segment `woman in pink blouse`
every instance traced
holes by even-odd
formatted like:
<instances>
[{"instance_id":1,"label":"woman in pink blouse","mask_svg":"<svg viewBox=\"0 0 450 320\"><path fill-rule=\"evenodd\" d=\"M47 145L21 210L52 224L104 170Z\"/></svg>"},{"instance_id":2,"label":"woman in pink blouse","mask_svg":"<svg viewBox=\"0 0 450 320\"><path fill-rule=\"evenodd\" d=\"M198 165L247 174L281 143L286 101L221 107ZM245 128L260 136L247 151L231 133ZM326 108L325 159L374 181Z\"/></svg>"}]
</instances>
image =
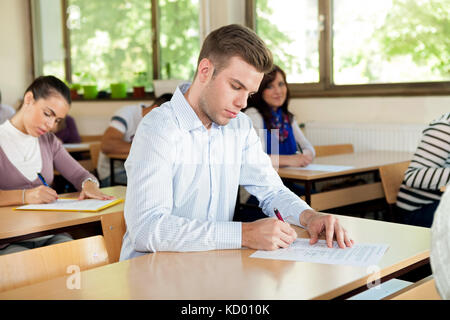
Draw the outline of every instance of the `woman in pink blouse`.
<instances>
[{"instance_id":1,"label":"woman in pink blouse","mask_svg":"<svg viewBox=\"0 0 450 320\"><path fill-rule=\"evenodd\" d=\"M69 154L50 130L67 115L71 102L69 89L63 82L52 76L43 76L36 79L25 91L23 104L17 113L11 119L0 125L0 206L8 206L35 203L47 203L55 201L58 197L56 191L50 187L44 185L36 173L40 173L48 184L51 185L54 177L53 173L56 169L81 192L79 198L111 199L112 197L104 194L100 191L97 179L86 170L75 160Z\"/></svg>"}]
</instances>

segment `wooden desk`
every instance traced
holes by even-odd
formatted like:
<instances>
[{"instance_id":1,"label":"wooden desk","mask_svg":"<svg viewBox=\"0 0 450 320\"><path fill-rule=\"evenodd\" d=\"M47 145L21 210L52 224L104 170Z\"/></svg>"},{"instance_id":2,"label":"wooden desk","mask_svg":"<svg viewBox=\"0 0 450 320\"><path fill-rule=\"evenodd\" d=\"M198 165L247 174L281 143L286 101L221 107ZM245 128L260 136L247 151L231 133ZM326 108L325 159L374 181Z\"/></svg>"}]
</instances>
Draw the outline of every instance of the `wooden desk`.
<instances>
[{"instance_id":1,"label":"wooden desk","mask_svg":"<svg viewBox=\"0 0 450 320\"><path fill-rule=\"evenodd\" d=\"M345 188L321 193L311 194L312 186L315 182L345 177L354 176L360 174L373 173L377 174L379 167L388 164L396 163L412 159L412 153L407 152L387 151L368 151L354 153L320 157L314 159L313 164L352 166L352 169L335 172L314 171L306 170L299 170L287 168L279 168L278 172L281 178L303 183L305 186L305 201L313 208L320 211L328 209L347 205L376 199L383 198L384 194L380 181L374 183Z\"/></svg>"},{"instance_id":2,"label":"wooden desk","mask_svg":"<svg viewBox=\"0 0 450 320\"><path fill-rule=\"evenodd\" d=\"M255 250L245 249L182 253L168 252L159 252L81 272L81 290L70 290L66 288L67 276L6 292L0 293L0 299L187 299L224 299L330 299L340 297L358 288L367 288L367 284L379 279L387 280L420 265L427 263L429 258L431 238L430 229L354 217L340 216L341 221L357 242L388 243L390 247L379 262L379 273L373 274L374 270L364 267L359 267L249 258ZM308 237L305 230L296 227L299 237Z\"/></svg>"},{"instance_id":3,"label":"wooden desk","mask_svg":"<svg viewBox=\"0 0 450 320\"><path fill-rule=\"evenodd\" d=\"M74 153L89 152L90 150L90 143L73 143L69 144L63 144L64 148L70 153Z\"/></svg>"},{"instance_id":4,"label":"wooden desk","mask_svg":"<svg viewBox=\"0 0 450 320\"><path fill-rule=\"evenodd\" d=\"M93 213L89 212L67 212L45 211L13 211L14 206L8 207L0 207L0 243L9 243L52 233L56 231L69 231L75 227L86 226L93 223L100 224L102 232L104 236L111 261L118 261L120 254L120 247L117 243L121 243L125 225L123 214L124 208L123 202L114 206L98 212ZM121 186L102 188L104 193L120 198L125 198L126 188Z\"/></svg>"},{"instance_id":5,"label":"wooden desk","mask_svg":"<svg viewBox=\"0 0 450 320\"><path fill-rule=\"evenodd\" d=\"M110 160L110 180L111 186L112 186L119 184L115 182L115 174L114 165L115 161L125 162L128 156L128 154L114 154L110 153L105 155L108 156Z\"/></svg>"}]
</instances>

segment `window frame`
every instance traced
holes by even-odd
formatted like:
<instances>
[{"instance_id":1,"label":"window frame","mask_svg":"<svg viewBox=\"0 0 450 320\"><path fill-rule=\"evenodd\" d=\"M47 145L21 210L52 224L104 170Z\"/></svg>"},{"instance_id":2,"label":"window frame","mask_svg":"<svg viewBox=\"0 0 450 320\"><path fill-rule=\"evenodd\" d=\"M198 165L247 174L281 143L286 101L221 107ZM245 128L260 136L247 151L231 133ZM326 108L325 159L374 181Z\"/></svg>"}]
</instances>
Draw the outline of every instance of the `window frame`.
<instances>
[{"instance_id":1,"label":"window frame","mask_svg":"<svg viewBox=\"0 0 450 320\"><path fill-rule=\"evenodd\" d=\"M161 80L161 54L159 41L160 31L159 23L160 19L160 15L159 0L145 0L151 2L151 39L149 39L152 44L152 58L150 62L153 68L152 75L154 80ZM62 29L64 52L64 62L63 60L65 79L68 83L72 83L73 77L72 70L71 55L70 30L66 24L68 17L67 9L69 0L60 0L62 13ZM39 54L36 54L34 46L39 45L39 40L36 44L33 38L39 39L39 35L32 27L31 42L33 66L32 66L33 74L36 76L42 63L39 60ZM134 98L132 93L128 92L127 97L119 99L114 99L114 101L129 100L136 100L140 101L148 99L153 100L155 96L153 91L146 91L144 98ZM33 0L28 0L30 11L29 19L31 27L33 26L33 13L35 10L33 4ZM106 98L96 98L95 101L104 100L112 100L108 97ZM75 101L94 101L80 98Z\"/></svg>"},{"instance_id":2,"label":"window frame","mask_svg":"<svg viewBox=\"0 0 450 320\"><path fill-rule=\"evenodd\" d=\"M159 38L159 5L158 0L145 0L151 2L151 29L152 27L151 33L152 53L153 75L153 79L159 79L160 75L160 61ZM61 0L62 4L61 4L63 20L62 26L63 30L63 40L65 53L65 57L64 61L66 81L72 84L72 75L70 41L70 29L66 25L65 21L69 20L67 11L68 5L68 0Z\"/></svg>"},{"instance_id":3,"label":"window frame","mask_svg":"<svg viewBox=\"0 0 450 320\"><path fill-rule=\"evenodd\" d=\"M318 0L318 17L323 16L323 30L320 35L319 44L319 83L289 83L291 97L337 97L360 96L414 96L437 95L450 95L450 81L428 82L394 83L366 84L344 85L338 85L333 83L333 57L332 53L333 47L332 29L333 7L333 0ZM256 0L246 0L245 13L245 22L246 26L254 30L256 25Z\"/></svg>"}]
</instances>

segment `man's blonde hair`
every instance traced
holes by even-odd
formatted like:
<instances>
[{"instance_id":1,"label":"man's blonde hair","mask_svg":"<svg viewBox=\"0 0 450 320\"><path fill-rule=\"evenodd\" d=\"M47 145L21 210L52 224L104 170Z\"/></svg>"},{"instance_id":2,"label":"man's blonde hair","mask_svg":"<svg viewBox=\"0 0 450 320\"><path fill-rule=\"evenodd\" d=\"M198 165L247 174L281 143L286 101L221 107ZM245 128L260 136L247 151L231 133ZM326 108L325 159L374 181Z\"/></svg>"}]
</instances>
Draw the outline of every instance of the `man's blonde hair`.
<instances>
[{"instance_id":1,"label":"man's blonde hair","mask_svg":"<svg viewBox=\"0 0 450 320\"><path fill-rule=\"evenodd\" d=\"M198 65L203 58L209 59L214 64L214 76L229 64L229 60L233 57L239 57L252 66L259 72L266 73L272 69L273 61L272 55L270 51L256 33L247 27L236 24L232 24L217 29L211 32L204 41L198 59Z\"/></svg>"}]
</instances>

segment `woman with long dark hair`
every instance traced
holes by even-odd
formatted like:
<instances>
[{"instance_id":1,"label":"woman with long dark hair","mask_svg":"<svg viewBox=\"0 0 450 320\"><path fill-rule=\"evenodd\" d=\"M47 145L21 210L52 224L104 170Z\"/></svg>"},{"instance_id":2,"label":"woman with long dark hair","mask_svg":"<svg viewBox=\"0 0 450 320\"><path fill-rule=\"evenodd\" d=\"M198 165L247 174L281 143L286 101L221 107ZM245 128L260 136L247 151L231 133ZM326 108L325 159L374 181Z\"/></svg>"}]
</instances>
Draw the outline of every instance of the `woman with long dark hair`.
<instances>
[{"instance_id":1,"label":"woman with long dark hair","mask_svg":"<svg viewBox=\"0 0 450 320\"><path fill-rule=\"evenodd\" d=\"M111 199L112 197L101 192L97 179L72 158L62 145L60 141L51 131L68 113L71 101L69 88L60 80L52 76L40 76L26 90L21 108L11 119L0 125L0 206L6 206L54 202L58 197L56 191L50 187L53 181L55 168L81 192L79 198ZM0 254L10 253L50 244L71 240L70 237L59 235L36 238L9 245L0 245ZM39 177L38 172L43 178Z\"/></svg>"},{"instance_id":2,"label":"woman with long dark hair","mask_svg":"<svg viewBox=\"0 0 450 320\"><path fill-rule=\"evenodd\" d=\"M255 129L259 135L264 148L267 154L271 155L272 163L276 166L305 166L312 162L315 155L315 150L311 144L302 133L292 113L288 111L288 107L290 95L286 80L285 72L279 67L275 65L271 72L265 75L257 92L248 99L248 108L244 111L252 120Z\"/></svg>"}]
</instances>

